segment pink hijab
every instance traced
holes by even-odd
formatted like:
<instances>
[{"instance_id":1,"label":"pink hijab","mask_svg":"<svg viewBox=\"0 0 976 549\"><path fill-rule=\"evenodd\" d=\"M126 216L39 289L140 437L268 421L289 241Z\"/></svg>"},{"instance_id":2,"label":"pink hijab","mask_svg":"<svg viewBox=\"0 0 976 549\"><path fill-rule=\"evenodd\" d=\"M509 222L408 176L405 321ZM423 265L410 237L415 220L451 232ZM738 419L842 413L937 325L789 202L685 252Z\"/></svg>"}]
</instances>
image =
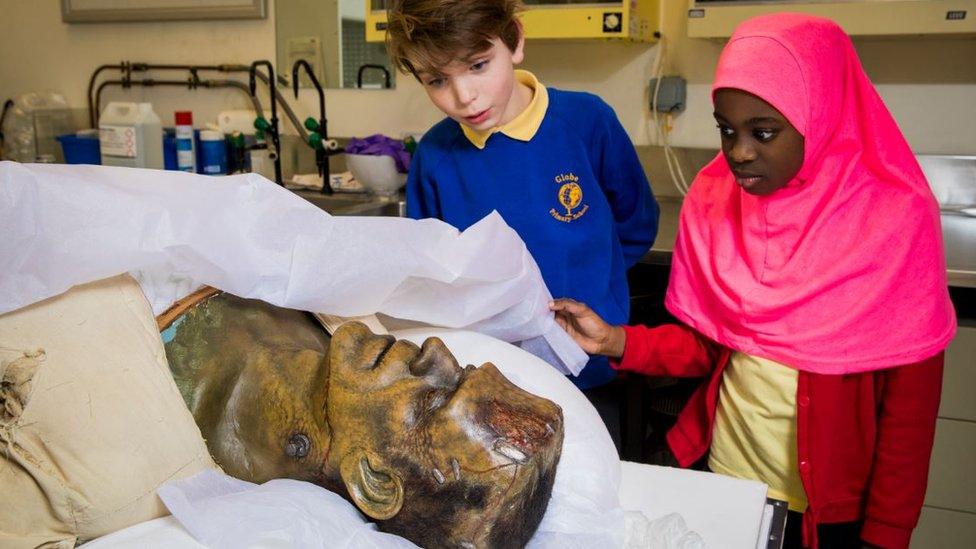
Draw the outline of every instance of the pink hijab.
<instances>
[{"instance_id":1,"label":"pink hijab","mask_svg":"<svg viewBox=\"0 0 976 549\"><path fill-rule=\"evenodd\" d=\"M831 20L799 14L778 14L754 18L740 25L720 57L713 89L736 88L760 97L780 111L805 138L805 158L799 174L785 187L763 198L740 190L722 153L698 173L682 208L666 305L673 314L708 337L732 349L777 361L804 371L823 374L855 373L918 362L943 350L956 332L955 314L949 301L938 206L909 146L863 70L849 37Z\"/></svg>"}]
</instances>

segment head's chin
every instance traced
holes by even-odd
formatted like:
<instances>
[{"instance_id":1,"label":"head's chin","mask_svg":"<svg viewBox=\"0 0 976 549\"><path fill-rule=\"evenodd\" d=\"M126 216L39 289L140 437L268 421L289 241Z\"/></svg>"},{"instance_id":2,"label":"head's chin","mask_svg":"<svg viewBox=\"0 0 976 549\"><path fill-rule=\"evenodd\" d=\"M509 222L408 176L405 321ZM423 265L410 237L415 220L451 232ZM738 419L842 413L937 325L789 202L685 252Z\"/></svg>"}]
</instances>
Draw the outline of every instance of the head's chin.
<instances>
[{"instance_id":1,"label":"head's chin","mask_svg":"<svg viewBox=\"0 0 976 549\"><path fill-rule=\"evenodd\" d=\"M517 474L521 476L505 496L500 506L501 510L487 536L488 547L525 546L535 532L544 515L550 500L557 466L560 458L563 434L560 428L557 435L545 444ZM515 487L521 485L520 489Z\"/></svg>"},{"instance_id":2,"label":"head's chin","mask_svg":"<svg viewBox=\"0 0 976 549\"><path fill-rule=\"evenodd\" d=\"M479 547L496 548L525 546L536 532L550 501L561 450L562 434L560 429L556 436L523 464L506 466L513 471L510 482L504 483L504 490L492 489L492 485L479 482L478 475L465 474L462 481L435 485L436 480L412 463L403 463L401 469L407 472L404 478L404 494L407 499L397 515L386 521L376 521L380 530L402 536L424 547L462 547L468 544Z\"/></svg>"}]
</instances>

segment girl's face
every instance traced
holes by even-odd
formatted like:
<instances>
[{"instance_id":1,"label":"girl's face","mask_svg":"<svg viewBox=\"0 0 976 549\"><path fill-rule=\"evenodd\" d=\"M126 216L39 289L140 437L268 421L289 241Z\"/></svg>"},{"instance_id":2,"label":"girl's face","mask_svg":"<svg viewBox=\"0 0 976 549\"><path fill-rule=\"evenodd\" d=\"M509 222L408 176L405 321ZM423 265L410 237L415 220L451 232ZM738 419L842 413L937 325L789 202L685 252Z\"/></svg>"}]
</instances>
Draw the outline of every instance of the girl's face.
<instances>
[{"instance_id":1,"label":"girl's face","mask_svg":"<svg viewBox=\"0 0 976 549\"><path fill-rule=\"evenodd\" d=\"M783 187L793 179L801 168L804 158L804 138L777 109L763 100L747 92L731 88L721 88L714 93L715 118L721 135L722 151L738 183L744 191L754 195L766 196Z\"/></svg>"}]
</instances>

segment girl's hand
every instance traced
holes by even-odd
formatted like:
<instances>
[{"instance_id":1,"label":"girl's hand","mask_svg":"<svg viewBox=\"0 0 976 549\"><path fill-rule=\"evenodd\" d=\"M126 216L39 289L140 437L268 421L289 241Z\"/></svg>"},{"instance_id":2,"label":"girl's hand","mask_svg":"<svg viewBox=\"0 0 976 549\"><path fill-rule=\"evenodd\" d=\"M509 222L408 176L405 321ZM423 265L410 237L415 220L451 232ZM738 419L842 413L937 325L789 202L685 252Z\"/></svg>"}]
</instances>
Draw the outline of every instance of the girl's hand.
<instances>
[{"instance_id":1,"label":"girl's hand","mask_svg":"<svg viewBox=\"0 0 976 549\"><path fill-rule=\"evenodd\" d=\"M610 325L585 304L566 298L561 298L550 303L550 310L555 311L555 320L580 346L587 354L598 355L604 355L614 358L620 358L623 353L626 336L622 327Z\"/></svg>"}]
</instances>

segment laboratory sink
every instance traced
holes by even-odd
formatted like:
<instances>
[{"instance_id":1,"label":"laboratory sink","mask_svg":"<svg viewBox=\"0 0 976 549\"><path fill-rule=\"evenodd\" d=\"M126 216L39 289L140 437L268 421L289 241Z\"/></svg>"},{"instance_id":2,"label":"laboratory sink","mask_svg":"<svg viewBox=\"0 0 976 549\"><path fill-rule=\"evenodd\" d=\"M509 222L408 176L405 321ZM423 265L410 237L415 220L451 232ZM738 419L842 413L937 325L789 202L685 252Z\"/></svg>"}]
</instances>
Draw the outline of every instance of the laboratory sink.
<instances>
[{"instance_id":1,"label":"laboratory sink","mask_svg":"<svg viewBox=\"0 0 976 549\"><path fill-rule=\"evenodd\" d=\"M314 191L305 191L299 190L294 192L311 203L333 215L342 216L378 216L401 217L405 216L405 201L402 195L395 195L391 197L377 196L364 194L340 193L329 195Z\"/></svg>"},{"instance_id":2,"label":"laboratory sink","mask_svg":"<svg viewBox=\"0 0 976 549\"><path fill-rule=\"evenodd\" d=\"M348 209L336 215L376 216L406 217L406 205L404 200L400 199L394 199L396 200L380 202L372 204L364 204L360 206Z\"/></svg>"}]
</instances>

